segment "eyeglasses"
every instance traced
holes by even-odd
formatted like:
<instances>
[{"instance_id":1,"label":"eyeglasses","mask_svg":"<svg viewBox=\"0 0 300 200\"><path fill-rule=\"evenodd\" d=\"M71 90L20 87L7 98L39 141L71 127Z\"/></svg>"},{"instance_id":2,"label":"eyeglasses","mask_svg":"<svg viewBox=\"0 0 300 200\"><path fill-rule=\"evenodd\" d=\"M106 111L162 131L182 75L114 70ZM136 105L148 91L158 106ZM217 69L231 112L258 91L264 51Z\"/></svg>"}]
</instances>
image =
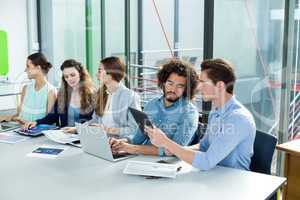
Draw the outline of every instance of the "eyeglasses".
<instances>
[{"instance_id":1,"label":"eyeglasses","mask_svg":"<svg viewBox=\"0 0 300 200\"><path fill-rule=\"evenodd\" d=\"M165 82L165 86L168 87L174 87L174 85L176 89L184 89L185 88L185 84L174 84L176 83L170 80L168 80Z\"/></svg>"}]
</instances>

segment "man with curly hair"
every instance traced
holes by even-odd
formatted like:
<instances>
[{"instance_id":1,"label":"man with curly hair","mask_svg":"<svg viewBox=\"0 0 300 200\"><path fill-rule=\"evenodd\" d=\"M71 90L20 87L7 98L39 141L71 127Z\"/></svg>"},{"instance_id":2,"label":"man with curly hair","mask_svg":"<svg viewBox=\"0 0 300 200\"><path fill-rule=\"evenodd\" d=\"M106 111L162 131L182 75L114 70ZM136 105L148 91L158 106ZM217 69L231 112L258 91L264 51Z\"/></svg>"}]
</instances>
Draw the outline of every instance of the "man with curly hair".
<instances>
[{"instance_id":1,"label":"man with curly hair","mask_svg":"<svg viewBox=\"0 0 300 200\"><path fill-rule=\"evenodd\" d=\"M191 102L191 100L194 96L198 81L197 73L191 66L179 60L173 59L162 66L157 75L158 82L158 86L162 89L163 93L161 97L153 99L146 104L144 108L144 111L148 116L153 125L163 131L169 139L180 145L185 146L189 145L196 131L198 123L198 113L196 107ZM149 137L138 129L134 135L130 138L122 139L111 139L110 141L113 152L119 152L121 151L133 154L156 155L162 156L167 155L171 155L168 151L163 148L157 147L151 144Z\"/></svg>"}]
</instances>

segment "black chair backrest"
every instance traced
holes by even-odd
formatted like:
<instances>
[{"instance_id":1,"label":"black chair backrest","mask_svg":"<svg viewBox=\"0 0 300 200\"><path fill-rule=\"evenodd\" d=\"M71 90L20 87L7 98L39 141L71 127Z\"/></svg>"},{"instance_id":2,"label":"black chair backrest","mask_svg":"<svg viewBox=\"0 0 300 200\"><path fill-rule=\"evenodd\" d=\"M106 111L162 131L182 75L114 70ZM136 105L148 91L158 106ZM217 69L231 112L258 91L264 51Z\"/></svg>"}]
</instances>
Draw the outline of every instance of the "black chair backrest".
<instances>
[{"instance_id":1,"label":"black chair backrest","mask_svg":"<svg viewBox=\"0 0 300 200\"><path fill-rule=\"evenodd\" d=\"M254 144L254 153L251 159L250 170L254 172L257 172L267 174L271 174L271 168L272 160L275 148L277 142L277 138L274 136L257 130L256 133Z\"/></svg>"},{"instance_id":2,"label":"black chair backrest","mask_svg":"<svg viewBox=\"0 0 300 200\"><path fill-rule=\"evenodd\" d=\"M206 131L207 126L208 122L208 116L210 111L208 110L206 111L199 112L198 126L196 131L189 145L191 145L198 144L203 137ZM211 109L211 107L207 106L208 103L204 104L206 105L206 109ZM210 103L209 105L211 105Z\"/></svg>"},{"instance_id":3,"label":"black chair backrest","mask_svg":"<svg viewBox=\"0 0 300 200\"><path fill-rule=\"evenodd\" d=\"M206 124L200 123L199 121L197 129L189 145L193 145L198 144L203 137L205 133L206 129Z\"/></svg>"}]
</instances>

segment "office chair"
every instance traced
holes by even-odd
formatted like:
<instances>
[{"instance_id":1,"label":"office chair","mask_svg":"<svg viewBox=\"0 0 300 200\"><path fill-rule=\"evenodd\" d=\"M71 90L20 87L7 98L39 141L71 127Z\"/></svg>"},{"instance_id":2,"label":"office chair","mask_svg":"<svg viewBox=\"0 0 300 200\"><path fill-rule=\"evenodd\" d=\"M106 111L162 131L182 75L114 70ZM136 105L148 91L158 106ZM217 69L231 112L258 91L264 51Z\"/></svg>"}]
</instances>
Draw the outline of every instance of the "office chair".
<instances>
[{"instance_id":1,"label":"office chair","mask_svg":"<svg viewBox=\"0 0 300 200\"><path fill-rule=\"evenodd\" d=\"M271 174L271 165L274 152L277 141L277 138L274 136L257 130L255 139L254 144L254 153L251 159L250 170L254 172L257 172L267 174Z\"/></svg>"},{"instance_id":2,"label":"office chair","mask_svg":"<svg viewBox=\"0 0 300 200\"><path fill-rule=\"evenodd\" d=\"M198 125L197 129L194 135L192 140L191 141L189 145L194 145L199 143L199 142L203 137L205 133L206 129L206 124L199 122Z\"/></svg>"},{"instance_id":3,"label":"office chair","mask_svg":"<svg viewBox=\"0 0 300 200\"><path fill-rule=\"evenodd\" d=\"M271 175L271 165L274 152L277 141L277 138L274 136L257 130L256 133L254 144L254 153L251 159L250 168L251 171L261 173L267 174ZM280 192L277 191L277 196L275 194L270 197L269 200L276 200L276 196L277 198L279 194L280 196Z\"/></svg>"},{"instance_id":4,"label":"office chair","mask_svg":"<svg viewBox=\"0 0 300 200\"><path fill-rule=\"evenodd\" d=\"M202 110L203 111L199 112L198 126L193 138L190 143L189 145L194 145L199 143L199 142L203 137L206 131L207 126L208 122L208 117L211 110L212 105L211 102L204 102L203 100L202 105Z\"/></svg>"}]
</instances>

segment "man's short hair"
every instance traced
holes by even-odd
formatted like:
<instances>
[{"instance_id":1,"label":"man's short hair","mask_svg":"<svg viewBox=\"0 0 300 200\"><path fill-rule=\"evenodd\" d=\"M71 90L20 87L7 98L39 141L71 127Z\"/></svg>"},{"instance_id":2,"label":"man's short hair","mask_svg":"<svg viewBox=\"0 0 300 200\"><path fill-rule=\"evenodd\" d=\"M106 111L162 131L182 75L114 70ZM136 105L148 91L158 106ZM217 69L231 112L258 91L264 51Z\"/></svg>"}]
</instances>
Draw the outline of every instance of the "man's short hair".
<instances>
[{"instance_id":1,"label":"man's short hair","mask_svg":"<svg viewBox=\"0 0 300 200\"><path fill-rule=\"evenodd\" d=\"M211 79L214 84L215 84L219 81L223 81L225 83L226 87L226 92L233 94L234 84L236 80L236 77L234 72L233 65L225 59L218 58L216 59L210 59L204 60L201 64L201 72L205 71L206 72L209 79Z\"/></svg>"},{"instance_id":2,"label":"man's short hair","mask_svg":"<svg viewBox=\"0 0 300 200\"><path fill-rule=\"evenodd\" d=\"M177 59L172 59L165 63L162 67L158 72L157 77L158 81L158 85L162 90L164 86L164 85L171 74L174 73L178 75L186 78L186 84L185 89L183 95L183 97L190 99L194 97L196 89L198 82L198 77L196 72L189 64L184 62Z\"/></svg>"}]
</instances>

